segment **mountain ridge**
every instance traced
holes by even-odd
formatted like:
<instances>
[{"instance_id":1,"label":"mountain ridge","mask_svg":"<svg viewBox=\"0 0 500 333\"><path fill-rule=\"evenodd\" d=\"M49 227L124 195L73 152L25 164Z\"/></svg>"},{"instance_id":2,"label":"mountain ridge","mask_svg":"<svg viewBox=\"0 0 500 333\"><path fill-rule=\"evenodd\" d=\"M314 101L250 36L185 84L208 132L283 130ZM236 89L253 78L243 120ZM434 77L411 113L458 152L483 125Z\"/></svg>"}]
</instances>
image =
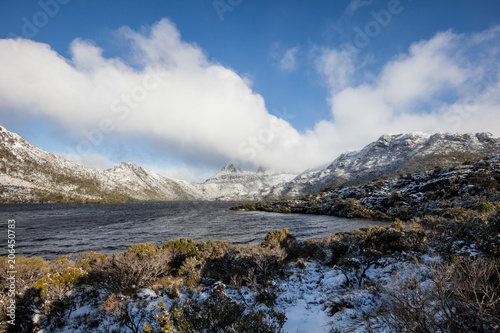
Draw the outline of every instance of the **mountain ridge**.
<instances>
[{"instance_id":1,"label":"mountain ridge","mask_svg":"<svg viewBox=\"0 0 500 333\"><path fill-rule=\"evenodd\" d=\"M274 185L279 181L290 180L296 175L291 175L279 178L279 173L268 173L244 171L234 166L223 168L220 173L230 174L234 177L216 181L212 177L204 183L196 183L185 180L180 180L158 174L131 162L123 162L105 170L88 168L36 147L19 135L0 126L0 203L42 202L91 203L117 202L141 200L255 200L260 199L262 190Z\"/></svg>"},{"instance_id":2,"label":"mountain ridge","mask_svg":"<svg viewBox=\"0 0 500 333\"><path fill-rule=\"evenodd\" d=\"M342 154L323 170L302 173L290 182L278 185L270 191L270 198L295 197L305 194L312 194L330 187L345 185L351 185L377 178L382 178L414 172L424 171L439 167L455 166L468 161L475 161L500 154L500 140L488 132L478 133L443 133L429 134L421 132L411 132L413 133L384 134L377 140L367 145L359 151L353 151Z\"/></svg>"},{"instance_id":3,"label":"mountain ridge","mask_svg":"<svg viewBox=\"0 0 500 333\"><path fill-rule=\"evenodd\" d=\"M383 135L360 150L343 153L323 169L303 172L299 175L270 170L261 167L256 171L246 171L230 163L203 183L196 183L160 175L130 162L122 162L106 170L88 168L36 147L20 136L0 126L0 203L41 202L83 203L132 201L137 200L234 200L249 201L267 199L293 198L306 194L312 194L331 187L355 184L370 180L413 172L430 170L436 167L446 167L458 165L466 161L476 161L492 155L500 155L500 140L489 133L442 133L430 134L419 132Z\"/></svg>"}]
</instances>

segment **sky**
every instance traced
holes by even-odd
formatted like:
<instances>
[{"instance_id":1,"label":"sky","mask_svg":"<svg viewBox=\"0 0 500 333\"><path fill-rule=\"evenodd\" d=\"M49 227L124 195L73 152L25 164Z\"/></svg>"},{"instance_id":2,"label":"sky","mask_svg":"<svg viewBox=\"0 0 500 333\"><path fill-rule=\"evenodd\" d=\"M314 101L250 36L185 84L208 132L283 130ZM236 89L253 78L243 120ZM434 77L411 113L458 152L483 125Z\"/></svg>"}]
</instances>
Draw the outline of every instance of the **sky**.
<instances>
[{"instance_id":1,"label":"sky","mask_svg":"<svg viewBox=\"0 0 500 333\"><path fill-rule=\"evenodd\" d=\"M127 160L167 176L202 182L230 162L249 170L263 167L295 173L326 166L343 152L361 148L386 133L427 132L490 132L500 137L500 2L493 0L347 0L343 1L251 0L49 0L31 1L1 0L0 5L0 125L19 134L38 147L91 167L104 169Z\"/></svg>"}]
</instances>

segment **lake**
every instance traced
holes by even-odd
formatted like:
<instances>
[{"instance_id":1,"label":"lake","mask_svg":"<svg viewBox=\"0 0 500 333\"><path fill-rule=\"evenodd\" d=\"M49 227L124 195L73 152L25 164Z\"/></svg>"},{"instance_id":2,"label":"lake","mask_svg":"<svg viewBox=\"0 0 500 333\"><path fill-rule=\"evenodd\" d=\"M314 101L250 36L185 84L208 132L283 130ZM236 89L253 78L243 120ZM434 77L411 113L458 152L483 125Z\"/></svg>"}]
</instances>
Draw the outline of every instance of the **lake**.
<instances>
[{"instance_id":1,"label":"lake","mask_svg":"<svg viewBox=\"0 0 500 333\"><path fill-rule=\"evenodd\" d=\"M341 218L331 216L238 211L230 211L230 207L241 202L173 201L175 202L132 202L121 204L89 205L35 204L0 205L0 243L2 247L1 254L7 255L7 222L11 219L15 220L16 256L41 256L47 259L53 259L60 255L91 251L107 253L126 250L130 244L146 242L161 244L168 240L182 238L191 238L198 241L211 239L215 241L221 240L238 244L260 243L269 230L288 228L297 239L302 240L314 238L320 238L337 231L357 229L369 225L388 225L388 222Z\"/></svg>"}]
</instances>

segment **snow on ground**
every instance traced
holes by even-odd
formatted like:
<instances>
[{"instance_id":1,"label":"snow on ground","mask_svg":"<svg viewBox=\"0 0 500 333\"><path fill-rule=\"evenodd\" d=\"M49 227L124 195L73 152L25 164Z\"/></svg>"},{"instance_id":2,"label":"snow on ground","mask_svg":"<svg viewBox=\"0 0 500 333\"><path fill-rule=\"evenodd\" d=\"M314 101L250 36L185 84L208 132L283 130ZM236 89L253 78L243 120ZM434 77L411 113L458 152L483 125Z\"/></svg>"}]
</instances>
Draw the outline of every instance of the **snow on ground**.
<instances>
[{"instance_id":1,"label":"snow on ground","mask_svg":"<svg viewBox=\"0 0 500 333\"><path fill-rule=\"evenodd\" d=\"M335 266L329 267L315 261L306 262L306 266L302 268L292 264L286 269L285 277L274 281L274 287L278 295L274 309L285 312L287 319L283 330L290 333L339 332L368 332L368 324L376 332L391 332L388 328L374 322L369 323L366 318L375 316L380 306L383 295L380 291L374 292L374 285L384 286L391 281L392 274L397 270L404 270L416 267L411 255L401 254L400 258L386 258L381 260L380 265L368 268L367 275L369 283L360 287L345 288L346 278L340 269ZM78 306L67 316L68 320L64 326L53 332L86 332L86 328L81 327L82 318L99 316L99 306L102 300L96 302L95 298L76 302ZM154 289L143 289L133 297L138 303L132 303L135 307L139 302L147 302L141 306L151 313L157 313L158 309L157 305L160 300L167 304L167 309L176 301L169 298L164 292L160 293ZM226 285L225 292L233 301L246 303L250 310L265 309L266 306L255 301L257 293L243 286L239 291ZM181 292L180 301L193 297L202 300L209 296L213 287L202 286L194 292L186 289ZM118 328L117 324L110 320L104 320L99 325L98 329L106 331ZM425 255L418 259L421 264L432 262L432 257ZM132 332L126 328L122 327L120 332ZM101 293L100 298L105 299L105 295Z\"/></svg>"}]
</instances>

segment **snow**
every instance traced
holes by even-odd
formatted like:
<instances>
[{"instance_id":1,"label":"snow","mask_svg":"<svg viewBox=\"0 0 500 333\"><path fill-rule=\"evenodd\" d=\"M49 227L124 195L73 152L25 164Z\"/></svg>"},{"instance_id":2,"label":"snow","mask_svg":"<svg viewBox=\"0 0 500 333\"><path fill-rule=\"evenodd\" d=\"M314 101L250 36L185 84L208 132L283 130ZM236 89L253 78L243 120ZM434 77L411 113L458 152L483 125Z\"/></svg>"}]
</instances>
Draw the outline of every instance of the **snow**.
<instances>
[{"instance_id":1,"label":"snow","mask_svg":"<svg viewBox=\"0 0 500 333\"><path fill-rule=\"evenodd\" d=\"M42 150L32 145L19 135L10 132L0 126L0 147L8 150L14 157L10 160L3 156L1 161L8 168L7 175L0 173L0 185L12 187L2 195L3 200L12 197L30 199L32 187L55 193L67 193L85 198L100 199L94 190L77 192L78 187L63 180L68 179L81 184L96 184L100 192L113 192L139 200L261 200L267 196L278 197L284 196L295 197L321 191L328 187L352 183L357 183L377 177L381 178L395 175L403 164L418 165L418 160L433 155L443 156L451 152L486 155L500 152L500 139L495 138L491 133L461 134L440 133L431 135L420 132L384 135L361 150L342 154L323 170L304 172L298 175L260 168L256 171L245 171L232 164L228 165L204 183L195 183L163 176L129 162L121 163L108 170L90 169Z\"/></svg>"},{"instance_id":2,"label":"snow","mask_svg":"<svg viewBox=\"0 0 500 333\"><path fill-rule=\"evenodd\" d=\"M291 263L286 267L284 276L273 281L277 296L274 311L284 311L287 319L283 328L284 332L295 333L336 332L368 332L371 328L373 332L392 332L382 321L376 320L380 317L379 311L382 301L388 297L387 288L394 283L396 276L415 276L423 290L433 287L429 274L429 266L443 259L428 253L424 254L409 252L382 258L367 270L366 284L346 286L346 278L341 270L335 266L331 267L323 265L315 260L307 261L305 267ZM212 285L202 285L194 290L182 289L178 301L183 301L189 298L203 300L207 298L217 285L222 286L226 295L234 301L247 304L247 310L266 310L266 305L256 302L256 292L242 286L239 291L219 282L213 282ZM100 291L98 299L82 299L77 294L74 304L78 304L70 313L66 314L65 326L50 331L57 332L86 332L88 327L79 327L82 321L89 317L99 318L99 306L106 297L104 291ZM161 293L159 294L150 288L144 288L126 299L144 301L143 309L153 314L157 313L159 301L165 302L167 309L176 301ZM127 328L118 327L111 317L99 322L99 327L93 327L97 331L112 331L131 332ZM132 303L131 313L138 313L137 303ZM43 326L44 318L37 315L36 320Z\"/></svg>"},{"instance_id":3,"label":"snow","mask_svg":"<svg viewBox=\"0 0 500 333\"><path fill-rule=\"evenodd\" d=\"M110 169L104 170L87 168L77 163L69 161L33 146L17 134L8 131L0 125L0 147L10 152L12 156L9 161L5 156L0 160L7 168L7 174L0 173L0 186L8 186L15 187L4 192L3 199L22 198L26 201L33 197L27 189L34 188L42 189L54 193L69 193L73 196L95 199L101 199L92 186L96 184L100 192L115 192L121 196L128 196L137 200L258 200L269 193L270 188L293 179L297 175L260 168L254 172L242 170L231 164L227 166L216 175L202 184L166 177L129 162L123 162ZM78 193L75 183L88 184L93 189L85 193ZM58 179L71 179L72 184Z\"/></svg>"},{"instance_id":4,"label":"snow","mask_svg":"<svg viewBox=\"0 0 500 333\"><path fill-rule=\"evenodd\" d=\"M383 178L393 176L399 173L405 173L405 167L410 167L423 171L428 169L427 160L431 163L434 155L443 158L450 154L449 165L464 162L454 158L453 153L474 158L479 155L485 156L490 155L497 155L500 150L500 139L496 138L490 133L439 133L432 135L420 132L415 132L406 134L389 134L383 135L376 141L369 144L359 151L351 152L342 154L325 169L319 171L304 173L287 183L276 186L270 193L279 196L286 195L290 197L295 197L305 194L312 194L333 186L350 185L377 178Z\"/></svg>"}]
</instances>

